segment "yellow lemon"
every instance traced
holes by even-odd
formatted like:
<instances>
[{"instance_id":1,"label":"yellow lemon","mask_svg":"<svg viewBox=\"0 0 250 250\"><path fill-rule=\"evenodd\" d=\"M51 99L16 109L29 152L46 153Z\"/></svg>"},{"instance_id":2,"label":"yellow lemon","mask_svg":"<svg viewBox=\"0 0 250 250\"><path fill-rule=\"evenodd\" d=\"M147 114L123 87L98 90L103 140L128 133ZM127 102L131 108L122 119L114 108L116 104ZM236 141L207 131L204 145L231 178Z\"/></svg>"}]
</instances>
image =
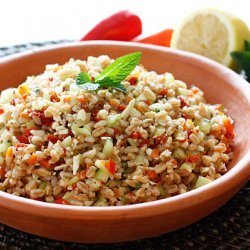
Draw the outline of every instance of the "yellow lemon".
<instances>
[{"instance_id":1,"label":"yellow lemon","mask_svg":"<svg viewBox=\"0 0 250 250\"><path fill-rule=\"evenodd\" d=\"M233 67L234 65L233 61L230 55L230 52L235 51L240 51L244 49L244 40L250 40L250 34L248 26L243 21L229 13L214 9L203 9L195 12L188 16L177 28L174 32L171 41L171 47L196 53L208 57L229 67Z\"/></svg>"}]
</instances>

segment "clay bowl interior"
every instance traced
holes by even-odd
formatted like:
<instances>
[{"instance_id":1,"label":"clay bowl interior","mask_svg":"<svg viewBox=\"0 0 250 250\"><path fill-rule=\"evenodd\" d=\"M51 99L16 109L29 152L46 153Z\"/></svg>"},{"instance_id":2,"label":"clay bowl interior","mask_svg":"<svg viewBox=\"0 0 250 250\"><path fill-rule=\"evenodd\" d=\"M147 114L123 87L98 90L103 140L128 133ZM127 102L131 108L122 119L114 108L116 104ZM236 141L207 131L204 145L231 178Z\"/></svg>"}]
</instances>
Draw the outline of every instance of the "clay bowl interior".
<instances>
[{"instance_id":1,"label":"clay bowl interior","mask_svg":"<svg viewBox=\"0 0 250 250\"><path fill-rule=\"evenodd\" d=\"M95 56L106 54L114 58L133 51L142 51L142 64L149 70L154 70L159 73L168 72L173 73L176 79L180 79L189 84L194 84L203 90L207 101L214 104L221 103L227 108L229 114L235 121L236 136L234 150L234 158L229 166L230 171L219 179L203 187L178 196L158 201L134 205L118 207L81 207L51 204L27 199L14 196L0 191L0 222L20 230L49 238L60 240L88 243L121 242L154 236L180 228L196 221L212 212L231 198L249 179L250 166L250 127L247 123L250 119L250 89L248 83L235 73L223 66L208 59L190 53L154 46L133 43L111 42L97 41L99 42L87 42L56 46L39 50L35 50L1 59L0 64L0 74L1 90L12 86L16 86L23 82L27 76L42 73L46 64L65 63L70 57L85 59L90 55Z\"/></svg>"}]
</instances>

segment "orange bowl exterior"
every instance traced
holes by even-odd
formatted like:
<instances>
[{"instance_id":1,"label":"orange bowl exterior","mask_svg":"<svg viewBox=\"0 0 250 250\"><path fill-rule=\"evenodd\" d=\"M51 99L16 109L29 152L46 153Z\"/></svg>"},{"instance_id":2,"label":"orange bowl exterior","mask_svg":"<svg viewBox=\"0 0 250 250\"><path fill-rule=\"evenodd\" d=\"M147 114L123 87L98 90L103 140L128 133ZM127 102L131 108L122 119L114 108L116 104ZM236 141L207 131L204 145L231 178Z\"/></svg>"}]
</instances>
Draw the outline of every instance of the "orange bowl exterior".
<instances>
[{"instance_id":1,"label":"orange bowl exterior","mask_svg":"<svg viewBox=\"0 0 250 250\"><path fill-rule=\"evenodd\" d=\"M53 239L67 241L87 243L99 243L118 242L134 240L158 235L178 229L194 222L211 213L230 199L246 182L249 178L250 172L250 127L248 123L250 119L250 88L247 82L234 72L219 64L203 57L186 52L155 46L131 43L102 41L67 44L36 50L0 59L0 74L1 90L12 86L16 86L24 81L27 76L42 73L46 64L66 62L70 57L85 59L89 55L95 56L106 54L114 58L133 51L142 51L142 64L149 70L154 70L159 73L168 72L173 73L176 79L180 79L189 84L194 84L204 91L206 99L212 103L222 103L228 109L228 113L235 121L235 130L237 134L235 142L235 156L229 167L230 171L219 179L205 186L178 196L148 203L116 207L82 207L52 204L22 198L0 191L0 222L26 232Z\"/></svg>"}]
</instances>

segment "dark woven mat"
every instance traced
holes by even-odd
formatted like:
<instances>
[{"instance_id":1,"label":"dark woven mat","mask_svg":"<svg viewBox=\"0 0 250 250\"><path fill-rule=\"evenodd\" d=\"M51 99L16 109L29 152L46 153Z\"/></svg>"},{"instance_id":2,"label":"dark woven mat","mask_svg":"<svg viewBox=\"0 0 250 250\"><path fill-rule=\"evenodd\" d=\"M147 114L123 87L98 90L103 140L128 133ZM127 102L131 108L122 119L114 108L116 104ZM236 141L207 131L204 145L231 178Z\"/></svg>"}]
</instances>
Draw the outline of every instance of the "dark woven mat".
<instances>
[{"instance_id":1,"label":"dark woven mat","mask_svg":"<svg viewBox=\"0 0 250 250\"><path fill-rule=\"evenodd\" d=\"M0 224L0 249L16 250L21 249L68 249L66 250L75 249L143 249L147 250L154 249L214 249L222 250L233 249L250 249L250 181L234 198L233 198L225 205L209 216L190 226L171 233L154 238L125 243L116 244L96 245L82 244L68 243L50 240L32 235L16 230L4 225ZM53 42L55 41L43 43L33 43L20 45L9 47L0 48L0 57L8 55L29 49L49 45L66 42L65 40Z\"/></svg>"}]
</instances>

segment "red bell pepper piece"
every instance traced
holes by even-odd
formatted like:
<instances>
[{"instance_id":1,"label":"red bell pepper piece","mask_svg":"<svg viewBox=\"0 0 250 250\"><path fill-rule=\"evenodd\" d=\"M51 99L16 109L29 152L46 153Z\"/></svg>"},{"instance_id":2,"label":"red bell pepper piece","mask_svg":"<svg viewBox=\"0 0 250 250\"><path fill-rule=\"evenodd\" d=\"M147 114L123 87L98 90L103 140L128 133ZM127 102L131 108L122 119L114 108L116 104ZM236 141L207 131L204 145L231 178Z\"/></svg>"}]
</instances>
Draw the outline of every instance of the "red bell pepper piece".
<instances>
[{"instance_id":1,"label":"red bell pepper piece","mask_svg":"<svg viewBox=\"0 0 250 250\"><path fill-rule=\"evenodd\" d=\"M54 203L59 204L65 205L69 205L69 202L67 200L60 198L58 200L57 198L54 202Z\"/></svg>"},{"instance_id":2,"label":"red bell pepper piece","mask_svg":"<svg viewBox=\"0 0 250 250\"><path fill-rule=\"evenodd\" d=\"M4 177L5 175L5 167L4 166L0 166L0 179Z\"/></svg>"},{"instance_id":3,"label":"red bell pepper piece","mask_svg":"<svg viewBox=\"0 0 250 250\"><path fill-rule=\"evenodd\" d=\"M226 130L226 134L224 135L229 139L234 139L235 134L233 125L232 124L230 120L229 119L225 119L227 120L224 120L224 126Z\"/></svg>"},{"instance_id":4,"label":"red bell pepper piece","mask_svg":"<svg viewBox=\"0 0 250 250\"><path fill-rule=\"evenodd\" d=\"M52 142L53 144L57 143L58 139L59 140L61 139L57 136L55 136L51 134L49 134L48 137L48 141Z\"/></svg>"},{"instance_id":5,"label":"red bell pepper piece","mask_svg":"<svg viewBox=\"0 0 250 250\"><path fill-rule=\"evenodd\" d=\"M31 130L35 130L38 128L32 127L34 128L29 128L24 130L23 135L23 136L28 138L31 134Z\"/></svg>"},{"instance_id":6,"label":"red bell pepper piece","mask_svg":"<svg viewBox=\"0 0 250 250\"><path fill-rule=\"evenodd\" d=\"M17 135L16 137L19 141L20 143L29 144L29 142L28 138L22 135Z\"/></svg>"},{"instance_id":7,"label":"red bell pepper piece","mask_svg":"<svg viewBox=\"0 0 250 250\"><path fill-rule=\"evenodd\" d=\"M80 41L89 40L110 40L125 41L129 41L131 40L142 33L142 23L140 18L136 15L127 10L123 10L116 13L108 17L100 22L91 30L84 36L80 39Z\"/></svg>"},{"instance_id":8,"label":"red bell pepper piece","mask_svg":"<svg viewBox=\"0 0 250 250\"><path fill-rule=\"evenodd\" d=\"M170 43L173 31L172 29L166 29L160 32L149 36L144 38L140 37L135 38L133 41L143 43L157 45L163 46L170 47Z\"/></svg>"},{"instance_id":9,"label":"red bell pepper piece","mask_svg":"<svg viewBox=\"0 0 250 250\"><path fill-rule=\"evenodd\" d=\"M115 166L115 162L111 160L107 160L109 161L105 164L106 169L113 175L114 175L116 170Z\"/></svg>"}]
</instances>

